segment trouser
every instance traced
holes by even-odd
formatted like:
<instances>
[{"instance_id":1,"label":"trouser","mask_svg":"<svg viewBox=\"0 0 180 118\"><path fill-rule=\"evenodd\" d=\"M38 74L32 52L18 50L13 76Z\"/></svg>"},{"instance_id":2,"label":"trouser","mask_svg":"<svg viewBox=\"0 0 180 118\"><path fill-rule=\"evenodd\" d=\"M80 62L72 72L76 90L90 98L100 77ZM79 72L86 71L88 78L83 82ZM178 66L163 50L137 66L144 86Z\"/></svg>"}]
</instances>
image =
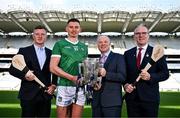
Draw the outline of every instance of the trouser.
<instances>
[{"instance_id":1,"label":"trouser","mask_svg":"<svg viewBox=\"0 0 180 118\"><path fill-rule=\"evenodd\" d=\"M92 117L95 117L93 118L98 117L121 117L121 108L123 107L119 106L104 107L99 106L97 107L92 108Z\"/></svg>"},{"instance_id":2,"label":"trouser","mask_svg":"<svg viewBox=\"0 0 180 118\"><path fill-rule=\"evenodd\" d=\"M158 117L158 115L159 103L155 102L151 102L137 101L127 101L126 103L127 107L127 111L128 117Z\"/></svg>"},{"instance_id":3,"label":"trouser","mask_svg":"<svg viewBox=\"0 0 180 118\"><path fill-rule=\"evenodd\" d=\"M50 98L49 100L44 99L42 95L41 97L38 97L37 99L37 97L31 100L22 100L21 98L20 103L21 106L22 112L21 116L24 117L50 117L51 106L51 102Z\"/></svg>"}]
</instances>

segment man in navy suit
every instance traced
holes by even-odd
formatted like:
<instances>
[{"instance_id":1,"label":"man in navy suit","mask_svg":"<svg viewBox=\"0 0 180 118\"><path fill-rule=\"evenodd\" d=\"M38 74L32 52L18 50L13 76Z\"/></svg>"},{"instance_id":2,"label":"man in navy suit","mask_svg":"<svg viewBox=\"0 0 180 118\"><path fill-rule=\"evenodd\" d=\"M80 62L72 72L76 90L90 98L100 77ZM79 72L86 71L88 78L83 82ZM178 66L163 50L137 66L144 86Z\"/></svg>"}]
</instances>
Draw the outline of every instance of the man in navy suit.
<instances>
[{"instance_id":1,"label":"man in navy suit","mask_svg":"<svg viewBox=\"0 0 180 118\"><path fill-rule=\"evenodd\" d=\"M149 32L146 26L145 26L141 24L134 31L134 40L136 41L137 45L137 46L125 52L124 56L125 56L126 65L127 71L127 76L126 83L124 86L125 92L127 92L126 100L128 117L158 117L158 112L160 100L159 86L159 82L166 80L169 76L169 72L168 70L166 61L164 56L157 61L148 71L143 70L148 62L150 61L152 53L153 47L149 46L148 44L149 36ZM131 85L136 79L140 74L141 78L135 87ZM141 58L138 63L137 61L138 52L141 56ZM139 51L141 47L141 52L140 54Z\"/></svg>"},{"instance_id":2,"label":"man in navy suit","mask_svg":"<svg viewBox=\"0 0 180 118\"><path fill-rule=\"evenodd\" d=\"M20 104L22 109L22 113L21 116L24 117L50 117L51 104L52 94L53 94L55 89L56 89L57 77L53 76L52 82L51 79L51 74L49 70L49 66L51 54L51 50L45 47L44 44L47 38L47 32L44 26L38 26L34 29L33 34L33 36L34 44L30 46L22 48L20 48L18 54L22 54L24 57L27 66L34 74L35 75L30 74L26 74L13 67L12 64L9 70L10 74L20 79L21 79L21 86L19 92L18 98L20 99ZM34 81L34 75L43 83L48 87L48 90L44 91L38 83Z\"/></svg>"},{"instance_id":3,"label":"man in navy suit","mask_svg":"<svg viewBox=\"0 0 180 118\"><path fill-rule=\"evenodd\" d=\"M93 91L92 110L92 116L95 117L121 117L122 99L122 84L125 80L126 76L126 72L125 61L123 56L117 53L110 51L110 45L111 45L109 37L105 36L99 36L97 42L98 48L101 53L101 57L105 58L104 59L102 63L104 63L104 67L99 69L99 74L102 78L102 85L98 90L97 88ZM100 61L102 61L101 58Z\"/></svg>"}]
</instances>

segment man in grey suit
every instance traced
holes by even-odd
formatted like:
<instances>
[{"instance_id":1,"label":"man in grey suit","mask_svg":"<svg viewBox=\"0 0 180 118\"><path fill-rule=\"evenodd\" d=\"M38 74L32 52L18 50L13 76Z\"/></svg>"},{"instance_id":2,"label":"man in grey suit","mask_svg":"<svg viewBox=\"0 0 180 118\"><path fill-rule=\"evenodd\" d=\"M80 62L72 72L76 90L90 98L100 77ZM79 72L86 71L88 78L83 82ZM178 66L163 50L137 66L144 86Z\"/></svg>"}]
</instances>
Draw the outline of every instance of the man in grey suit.
<instances>
[{"instance_id":1,"label":"man in grey suit","mask_svg":"<svg viewBox=\"0 0 180 118\"><path fill-rule=\"evenodd\" d=\"M98 48L101 53L101 55L100 62L101 60L103 64L104 62L103 68L100 68L99 70L99 74L102 78L102 85L99 89L95 88L93 92L92 109L92 117L119 117L121 116L122 100L122 84L125 80L126 76L126 70L124 57L122 55L115 53L110 50L110 46L111 46L109 37L100 35L97 40L97 42ZM103 56L103 60L102 58Z\"/></svg>"}]
</instances>

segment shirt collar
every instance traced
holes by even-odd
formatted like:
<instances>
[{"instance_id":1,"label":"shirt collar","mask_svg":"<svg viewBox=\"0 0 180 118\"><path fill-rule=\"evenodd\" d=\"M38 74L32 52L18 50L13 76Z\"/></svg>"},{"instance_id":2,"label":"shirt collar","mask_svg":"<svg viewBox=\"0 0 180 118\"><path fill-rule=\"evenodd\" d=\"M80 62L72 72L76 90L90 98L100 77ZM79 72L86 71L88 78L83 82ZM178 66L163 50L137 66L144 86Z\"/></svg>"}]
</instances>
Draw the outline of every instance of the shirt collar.
<instances>
[{"instance_id":1,"label":"shirt collar","mask_svg":"<svg viewBox=\"0 0 180 118\"><path fill-rule=\"evenodd\" d=\"M109 55L111 51L110 50L102 54L101 55L102 58L102 55L105 55L107 58L108 56Z\"/></svg>"},{"instance_id":2,"label":"shirt collar","mask_svg":"<svg viewBox=\"0 0 180 118\"><path fill-rule=\"evenodd\" d=\"M76 44L78 44L79 40L77 38L76 42L73 42L68 39L69 38L65 38L65 40L75 45Z\"/></svg>"},{"instance_id":3,"label":"shirt collar","mask_svg":"<svg viewBox=\"0 0 180 118\"><path fill-rule=\"evenodd\" d=\"M38 47L38 46L34 44L34 47L36 51L40 48L43 48L44 51L45 47L46 46L40 47Z\"/></svg>"},{"instance_id":4,"label":"shirt collar","mask_svg":"<svg viewBox=\"0 0 180 118\"><path fill-rule=\"evenodd\" d=\"M143 48L143 50L146 50L148 46L148 44L147 44L142 47L137 46L137 51L139 48Z\"/></svg>"}]
</instances>

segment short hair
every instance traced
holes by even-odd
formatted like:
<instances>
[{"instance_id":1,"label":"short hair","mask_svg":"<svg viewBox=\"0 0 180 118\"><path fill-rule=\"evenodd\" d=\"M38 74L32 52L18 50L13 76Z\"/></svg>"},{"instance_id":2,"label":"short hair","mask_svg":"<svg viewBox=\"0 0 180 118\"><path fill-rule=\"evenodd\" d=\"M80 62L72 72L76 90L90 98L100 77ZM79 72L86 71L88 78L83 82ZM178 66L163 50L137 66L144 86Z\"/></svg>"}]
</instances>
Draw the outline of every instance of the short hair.
<instances>
[{"instance_id":1,"label":"short hair","mask_svg":"<svg viewBox=\"0 0 180 118\"><path fill-rule=\"evenodd\" d=\"M68 20L67 24L69 24L71 22L78 22L80 25L80 21L79 20L75 18L72 18Z\"/></svg>"},{"instance_id":2,"label":"short hair","mask_svg":"<svg viewBox=\"0 0 180 118\"><path fill-rule=\"evenodd\" d=\"M34 30L39 29L44 29L47 33L47 30L45 26L39 25L35 27Z\"/></svg>"},{"instance_id":3,"label":"short hair","mask_svg":"<svg viewBox=\"0 0 180 118\"><path fill-rule=\"evenodd\" d=\"M110 38L106 35L99 35L97 38L97 42L101 39L99 38L106 37L108 40L110 44L111 42Z\"/></svg>"},{"instance_id":4,"label":"short hair","mask_svg":"<svg viewBox=\"0 0 180 118\"><path fill-rule=\"evenodd\" d=\"M148 25L146 25L142 23L141 24L137 25L134 31L134 33L137 29L137 28L141 27L145 27L149 33L149 30L147 26Z\"/></svg>"}]
</instances>

